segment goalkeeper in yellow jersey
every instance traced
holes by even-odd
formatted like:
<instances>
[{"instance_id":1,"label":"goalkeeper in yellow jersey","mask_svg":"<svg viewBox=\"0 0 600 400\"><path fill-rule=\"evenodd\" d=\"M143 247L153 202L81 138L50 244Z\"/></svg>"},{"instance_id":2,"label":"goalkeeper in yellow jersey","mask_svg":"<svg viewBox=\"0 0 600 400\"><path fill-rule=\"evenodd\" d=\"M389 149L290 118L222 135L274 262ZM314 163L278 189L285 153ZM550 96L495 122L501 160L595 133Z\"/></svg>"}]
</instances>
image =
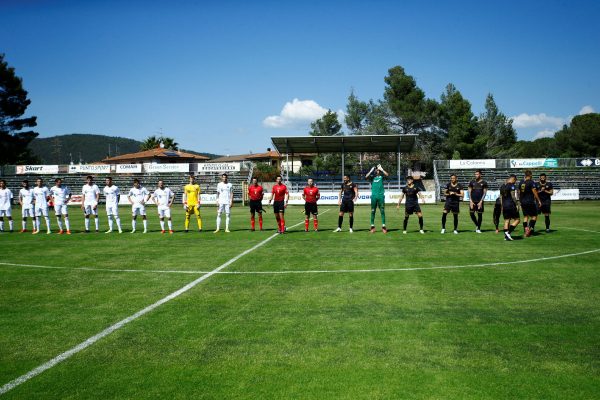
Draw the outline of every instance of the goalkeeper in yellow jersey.
<instances>
[{"instance_id":1,"label":"goalkeeper in yellow jersey","mask_svg":"<svg viewBox=\"0 0 600 400\"><path fill-rule=\"evenodd\" d=\"M190 218L192 214L195 214L197 219L199 233L202 229L202 221L200 213L200 187L195 181L194 175L189 175L189 184L184 186L183 197L183 203L185 211L185 232L187 233L189 228Z\"/></svg>"}]
</instances>

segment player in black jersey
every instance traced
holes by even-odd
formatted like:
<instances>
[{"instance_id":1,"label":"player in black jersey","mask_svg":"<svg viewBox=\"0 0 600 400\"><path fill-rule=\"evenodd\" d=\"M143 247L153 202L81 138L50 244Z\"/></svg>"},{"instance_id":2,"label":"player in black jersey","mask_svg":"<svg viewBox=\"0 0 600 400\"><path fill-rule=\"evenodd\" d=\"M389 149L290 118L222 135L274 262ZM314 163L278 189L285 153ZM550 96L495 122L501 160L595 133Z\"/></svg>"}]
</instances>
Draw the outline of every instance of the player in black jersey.
<instances>
[{"instance_id":1,"label":"player in black jersey","mask_svg":"<svg viewBox=\"0 0 600 400\"><path fill-rule=\"evenodd\" d=\"M484 199L487 193L488 188L488 184L482 177L481 170L477 170L475 173L475 179L470 181L468 188L469 193L470 215L471 218L476 227L476 232L481 234L481 228L484 209ZM479 213L476 218L475 213Z\"/></svg>"},{"instance_id":2,"label":"player in black jersey","mask_svg":"<svg viewBox=\"0 0 600 400\"><path fill-rule=\"evenodd\" d=\"M549 233L550 231L550 225L551 203L551 197L553 194L553 187L552 183L547 181L547 177L545 173L541 173L539 177L538 188L538 195L540 199L541 203L539 213L545 215L545 220L546 232Z\"/></svg>"},{"instance_id":3,"label":"player in black jersey","mask_svg":"<svg viewBox=\"0 0 600 400\"><path fill-rule=\"evenodd\" d=\"M454 234L458 234L458 217L460 210L460 202L464 194L462 185L459 183L456 175L452 173L450 182L445 186L444 193L446 198L442 216L442 228L441 233L444 235L447 216L449 212L453 212L454 224Z\"/></svg>"},{"instance_id":4,"label":"player in black jersey","mask_svg":"<svg viewBox=\"0 0 600 400\"><path fill-rule=\"evenodd\" d=\"M515 174L509 176L505 183L500 188L500 194L499 198L504 220L504 234L505 240L510 241L514 240L511 235L515 228L519 225L520 221L518 207L518 201L516 195L516 190L515 186L516 178Z\"/></svg>"},{"instance_id":5,"label":"player in black jersey","mask_svg":"<svg viewBox=\"0 0 600 400\"><path fill-rule=\"evenodd\" d=\"M520 181L518 188L519 192L519 199L523 213L524 219L523 223L526 237L528 237L532 235L534 231L538 213L538 207L541 203L535 183L532 178L532 172L526 169L524 179Z\"/></svg>"},{"instance_id":6,"label":"player in black jersey","mask_svg":"<svg viewBox=\"0 0 600 400\"><path fill-rule=\"evenodd\" d=\"M406 232L409 216L415 212L418 216L420 229L419 231L422 235L425 233L423 229L423 216L418 202L420 197L423 201L424 199L420 193L420 189L414 185L413 177L408 175L407 179L407 185L403 188L397 206L399 210L402 200L406 195L405 212L405 216L403 224L403 234L407 234L407 230Z\"/></svg>"},{"instance_id":7,"label":"player in black jersey","mask_svg":"<svg viewBox=\"0 0 600 400\"><path fill-rule=\"evenodd\" d=\"M354 205L358 197L358 188L356 184L351 181L349 175L344 175L343 179L343 183L340 190L338 204L340 208L338 219L338 228L333 232L340 232L343 220L344 215L347 211L349 214L349 232L352 233L353 231L353 219Z\"/></svg>"}]
</instances>

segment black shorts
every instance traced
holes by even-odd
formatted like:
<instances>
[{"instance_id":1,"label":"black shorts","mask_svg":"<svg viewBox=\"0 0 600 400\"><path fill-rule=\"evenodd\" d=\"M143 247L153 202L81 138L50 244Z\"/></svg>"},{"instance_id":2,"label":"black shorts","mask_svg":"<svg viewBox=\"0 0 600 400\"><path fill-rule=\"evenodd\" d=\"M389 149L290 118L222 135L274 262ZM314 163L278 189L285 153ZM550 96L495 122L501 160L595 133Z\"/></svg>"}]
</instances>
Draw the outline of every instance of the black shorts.
<instances>
[{"instance_id":1,"label":"black shorts","mask_svg":"<svg viewBox=\"0 0 600 400\"><path fill-rule=\"evenodd\" d=\"M251 213L256 213L254 212L262 213L263 209L261 200L250 200L249 204Z\"/></svg>"},{"instance_id":2,"label":"black shorts","mask_svg":"<svg viewBox=\"0 0 600 400\"><path fill-rule=\"evenodd\" d=\"M524 216L532 217L538 215L538 209L536 204L534 203L522 203L521 205L522 211Z\"/></svg>"},{"instance_id":3,"label":"black shorts","mask_svg":"<svg viewBox=\"0 0 600 400\"><path fill-rule=\"evenodd\" d=\"M539 209L539 213L542 214L551 214L551 202L542 202L541 206Z\"/></svg>"},{"instance_id":4,"label":"black shorts","mask_svg":"<svg viewBox=\"0 0 600 400\"><path fill-rule=\"evenodd\" d=\"M444 207L444 211L445 209L446 211L458 214L460 211L460 202L454 201L450 201L446 200Z\"/></svg>"},{"instance_id":5,"label":"black shorts","mask_svg":"<svg viewBox=\"0 0 600 400\"><path fill-rule=\"evenodd\" d=\"M285 211L285 203L282 199L282 201L274 201L273 203L273 207L274 213L284 213Z\"/></svg>"},{"instance_id":6,"label":"black shorts","mask_svg":"<svg viewBox=\"0 0 600 400\"><path fill-rule=\"evenodd\" d=\"M418 203L416 204L406 204L405 207L405 214L408 215L412 215L410 214L421 212L421 209L419 204Z\"/></svg>"},{"instance_id":7,"label":"black shorts","mask_svg":"<svg viewBox=\"0 0 600 400\"><path fill-rule=\"evenodd\" d=\"M340 212L345 212L343 213L350 212L354 212L354 201L350 199L351 200L342 200L340 207Z\"/></svg>"},{"instance_id":8,"label":"black shorts","mask_svg":"<svg viewBox=\"0 0 600 400\"><path fill-rule=\"evenodd\" d=\"M470 208L469 210L470 212L474 212L483 213L484 211L484 204L482 201L481 206L478 205L479 201L475 202L474 200L473 202L473 206L472 208L469 204Z\"/></svg>"},{"instance_id":9,"label":"black shorts","mask_svg":"<svg viewBox=\"0 0 600 400\"><path fill-rule=\"evenodd\" d=\"M504 219L506 220L513 219L519 219L520 217L519 213L516 207L514 206L510 206L512 207L507 207L502 210L502 214Z\"/></svg>"},{"instance_id":10,"label":"black shorts","mask_svg":"<svg viewBox=\"0 0 600 400\"><path fill-rule=\"evenodd\" d=\"M311 214L316 215L318 215L318 210L317 203L312 203L306 202L305 205L305 215L307 215L307 216Z\"/></svg>"}]
</instances>

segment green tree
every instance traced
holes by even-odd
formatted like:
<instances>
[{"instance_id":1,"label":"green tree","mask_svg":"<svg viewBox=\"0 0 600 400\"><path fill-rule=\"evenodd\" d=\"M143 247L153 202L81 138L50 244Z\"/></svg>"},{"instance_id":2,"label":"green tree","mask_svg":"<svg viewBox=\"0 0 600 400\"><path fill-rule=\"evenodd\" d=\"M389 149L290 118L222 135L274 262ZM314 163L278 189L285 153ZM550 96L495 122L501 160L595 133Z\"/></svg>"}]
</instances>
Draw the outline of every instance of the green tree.
<instances>
[{"instance_id":1,"label":"green tree","mask_svg":"<svg viewBox=\"0 0 600 400\"><path fill-rule=\"evenodd\" d=\"M360 101L355 95L353 89L348 98L348 102L346 108L345 122L351 135L363 134L368 122L370 110L369 104L363 101Z\"/></svg>"},{"instance_id":2,"label":"green tree","mask_svg":"<svg viewBox=\"0 0 600 400\"><path fill-rule=\"evenodd\" d=\"M175 150L179 150L179 146L177 142L173 138L169 137L159 136L152 135L145 139L140 146L140 150L142 151L154 149L160 147L161 142L165 149Z\"/></svg>"},{"instance_id":3,"label":"green tree","mask_svg":"<svg viewBox=\"0 0 600 400\"><path fill-rule=\"evenodd\" d=\"M445 151L446 159L454 156L456 151L464 159L481 157L484 146L483 141L478 139L477 121L472 112L470 102L463 97L453 84L448 84L445 91L441 97L441 103L440 128L446 132Z\"/></svg>"},{"instance_id":4,"label":"green tree","mask_svg":"<svg viewBox=\"0 0 600 400\"><path fill-rule=\"evenodd\" d=\"M333 136L340 135L341 133L342 126L339 121L337 113L328 110L322 117L311 123L311 131L308 133L312 136Z\"/></svg>"},{"instance_id":5,"label":"green tree","mask_svg":"<svg viewBox=\"0 0 600 400\"><path fill-rule=\"evenodd\" d=\"M5 55L0 53L0 165L36 162L36 158L28 148L29 143L38 136L38 133L30 130L24 132L23 129L35 127L37 124L35 116L22 118L31 102L27 97L28 93L23 87L21 78L16 76L13 67L9 67L7 62L4 59Z\"/></svg>"},{"instance_id":6,"label":"green tree","mask_svg":"<svg viewBox=\"0 0 600 400\"><path fill-rule=\"evenodd\" d=\"M486 97L485 108L485 112L481 114L477 122L480 135L481 135L481 141L485 143L485 147L487 151L487 156L493 158L500 158L510 156L511 147L517 142L517 134L512 125L513 120L508 118L500 112L491 93Z\"/></svg>"},{"instance_id":7,"label":"green tree","mask_svg":"<svg viewBox=\"0 0 600 400\"><path fill-rule=\"evenodd\" d=\"M565 157L596 156L600 155L600 113L589 113L591 114L578 115L573 118L569 126L565 126L554 135L556 141L557 147L562 150L561 156Z\"/></svg>"}]
</instances>

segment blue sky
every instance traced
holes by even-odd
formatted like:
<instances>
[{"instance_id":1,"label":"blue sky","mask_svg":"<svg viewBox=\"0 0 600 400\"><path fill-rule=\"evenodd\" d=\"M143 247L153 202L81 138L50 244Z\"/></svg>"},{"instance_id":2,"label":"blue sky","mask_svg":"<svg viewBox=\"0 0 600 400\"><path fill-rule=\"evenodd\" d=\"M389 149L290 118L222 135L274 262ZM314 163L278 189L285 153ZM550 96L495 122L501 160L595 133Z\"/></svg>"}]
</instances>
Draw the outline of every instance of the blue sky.
<instances>
[{"instance_id":1,"label":"blue sky","mask_svg":"<svg viewBox=\"0 0 600 400\"><path fill-rule=\"evenodd\" d=\"M600 28L600 2L594 1L290 1L127 1L1 0L0 5L0 50L24 81L32 102L28 114L39 116L37 131L43 136L70 133L97 133L141 139L158 132L175 138L183 148L225 154L265 151L272 135L306 135L311 120L327 109L344 110L351 88L361 100L382 98L387 69L401 64L430 98L438 98L450 81L471 101L475 114L481 113L486 95L492 92L502 112L514 118L521 139L550 135L575 114L600 110Z\"/></svg>"}]
</instances>

